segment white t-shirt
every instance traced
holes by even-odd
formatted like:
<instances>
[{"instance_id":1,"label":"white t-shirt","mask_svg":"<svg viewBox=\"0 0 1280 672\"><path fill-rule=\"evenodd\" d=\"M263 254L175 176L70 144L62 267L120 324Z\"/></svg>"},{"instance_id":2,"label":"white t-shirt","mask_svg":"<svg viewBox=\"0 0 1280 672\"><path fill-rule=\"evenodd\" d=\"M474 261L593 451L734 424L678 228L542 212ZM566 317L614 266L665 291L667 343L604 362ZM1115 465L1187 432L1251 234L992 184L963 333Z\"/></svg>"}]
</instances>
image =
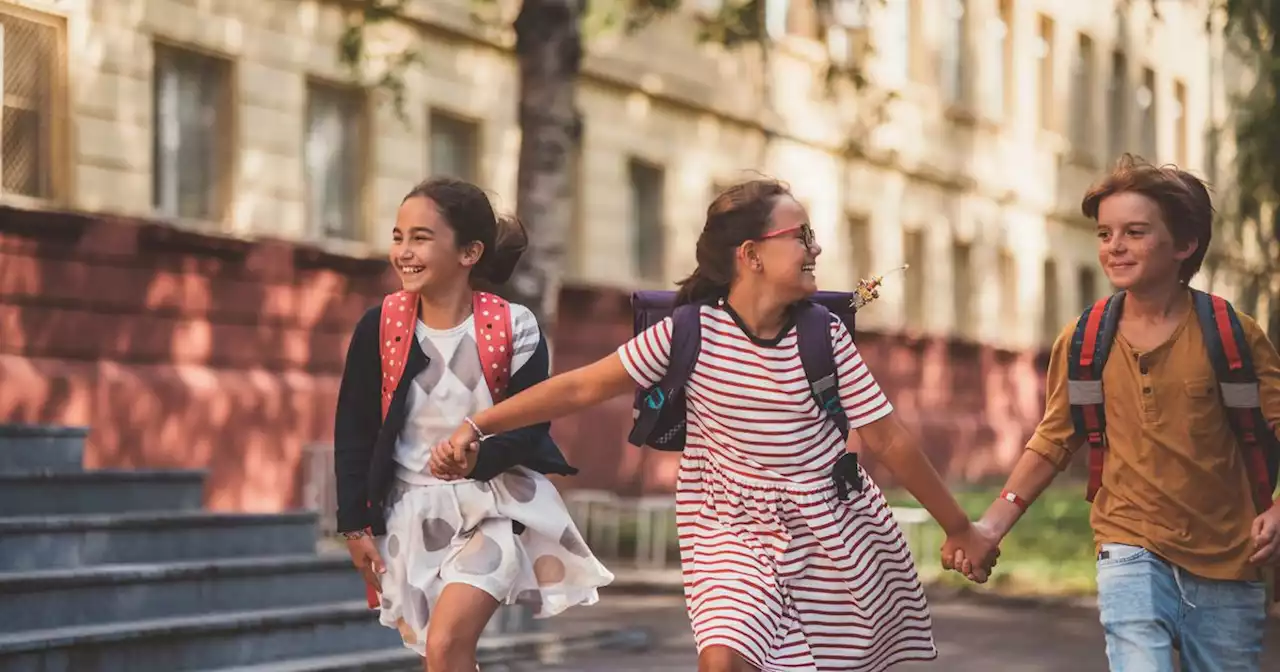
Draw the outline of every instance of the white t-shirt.
<instances>
[{"instance_id":1,"label":"white t-shirt","mask_svg":"<svg viewBox=\"0 0 1280 672\"><path fill-rule=\"evenodd\" d=\"M431 475L427 465L432 447L452 434L466 417L493 405L493 399L484 377L475 338L474 315L448 330L431 329L419 320L415 325L415 336L429 360L429 365L412 380L406 401L406 418L396 442L394 459L398 466L398 477L410 483L428 485L443 482ZM519 304L510 304L512 330L512 377L529 361L540 340L539 326L531 311Z\"/></svg>"}]
</instances>

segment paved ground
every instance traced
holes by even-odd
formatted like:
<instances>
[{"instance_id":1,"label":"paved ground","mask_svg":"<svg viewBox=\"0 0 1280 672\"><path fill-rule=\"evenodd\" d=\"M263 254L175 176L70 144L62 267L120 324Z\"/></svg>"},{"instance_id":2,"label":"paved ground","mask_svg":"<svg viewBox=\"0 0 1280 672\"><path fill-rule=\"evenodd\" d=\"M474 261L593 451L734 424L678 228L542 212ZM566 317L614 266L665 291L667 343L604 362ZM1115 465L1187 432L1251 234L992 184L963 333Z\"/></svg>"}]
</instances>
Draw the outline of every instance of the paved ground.
<instances>
[{"instance_id":1,"label":"paved ground","mask_svg":"<svg viewBox=\"0 0 1280 672\"><path fill-rule=\"evenodd\" d=\"M934 669L952 672L989 672L993 670L1027 672L1107 672L1102 633L1093 608L1034 605L955 597L933 597L931 605L940 657L936 662L901 666L900 670ZM571 654L562 663L530 668L548 672L612 672L695 671L696 658L682 599L677 596L635 596L606 594L599 606L579 610L556 627L599 626L607 621L622 622L653 630L657 640L653 648L643 652L611 651ZM1280 670L1280 624L1273 620L1262 670Z\"/></svg>"}]
</instances>

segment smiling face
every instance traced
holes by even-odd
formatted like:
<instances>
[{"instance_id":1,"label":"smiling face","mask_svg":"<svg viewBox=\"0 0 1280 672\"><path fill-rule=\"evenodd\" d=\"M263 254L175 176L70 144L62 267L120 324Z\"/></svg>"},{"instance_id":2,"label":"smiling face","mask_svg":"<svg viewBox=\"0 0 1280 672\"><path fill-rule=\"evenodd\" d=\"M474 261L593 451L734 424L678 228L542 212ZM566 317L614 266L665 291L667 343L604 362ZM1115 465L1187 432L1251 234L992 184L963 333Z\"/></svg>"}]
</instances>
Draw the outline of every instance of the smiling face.
<instances>
[{"instance_id":1,"label":"smiling face","mask_svg":"<svg viewBox=\"0 0 1280 672\"><path fill-rule=\"evenodd\" d=\"M779 196L772 211L769 229L759 239L743 244L743 253L746 258L745 271L756 275L762 283L779 295L793 301L807 298L817 291L815 272L816 260L823 250L816 243L805 208L791 196Z\"/></svg>"},{"instance_id":2,"label":"smiling face","mask_svg":"<svg viewBox=\"0 0 1280 672\"><path fill-rule=\"evenodd\" d=\"M1119 192L1103 198L1098 206L1097 233L1099 262L1108 278L1115 287L1123 290L1169 284L1178 282L1181 264L1197 249L1196 241L1180 246L1172 234L1156 201L1137 192Z\"/></svg>"},{"instance_id":3,"label":"smiling face","mask_svg":"<svg viewBox=\"0 0 1280 672\"><path fill-rule=\"evenodd\" d=\"M472 268L478 260L483 249L482 243L474 242L459 248L453 228L444 220L433 200L423 196L413 196L404 201L399 209L393 230L389 258L406 291L421 293L435 287L447 287L467 282Z\"/></svg>"}]
</instances>

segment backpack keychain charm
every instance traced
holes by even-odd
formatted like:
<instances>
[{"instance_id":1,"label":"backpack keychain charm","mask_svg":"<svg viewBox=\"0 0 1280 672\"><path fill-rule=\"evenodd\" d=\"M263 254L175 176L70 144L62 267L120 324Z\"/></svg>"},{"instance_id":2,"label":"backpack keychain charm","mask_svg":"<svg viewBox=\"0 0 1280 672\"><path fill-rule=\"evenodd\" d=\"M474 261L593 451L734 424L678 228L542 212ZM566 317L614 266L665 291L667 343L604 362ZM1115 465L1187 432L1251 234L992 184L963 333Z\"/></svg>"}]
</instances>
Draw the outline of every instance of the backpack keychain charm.
<instances>
[{"instance_id":1,"label":"backpack keychain charm","mask_svg":"<svg viewBox=\"0 0 1280 672\"><path fill-rule=\"evenodd\" d=\"M853 294L851 302L851 307L855 310L859 309L874 300L879 298L878 290L885 276L889 275L895 272L909 270L909 263L894 269L880 275L876 275L869 279L861 279Z\"/></svg>"}]
</instances>

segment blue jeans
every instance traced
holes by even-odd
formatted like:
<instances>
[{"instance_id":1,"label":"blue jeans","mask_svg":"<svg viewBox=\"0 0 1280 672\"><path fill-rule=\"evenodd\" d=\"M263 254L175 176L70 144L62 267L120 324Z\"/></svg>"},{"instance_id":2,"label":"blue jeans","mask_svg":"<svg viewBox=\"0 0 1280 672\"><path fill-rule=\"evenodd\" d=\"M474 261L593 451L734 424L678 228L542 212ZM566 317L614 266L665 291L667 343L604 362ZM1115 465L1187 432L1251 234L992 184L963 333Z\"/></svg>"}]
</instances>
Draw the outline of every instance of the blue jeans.
<instances>
[{"instance_id":1,"label":"blue jeans","mask_svg":"<svg viewBox=\"0 0 1280 672\"><path fill-rule=\"evenodd\" d=\"M1213 580L1195 576L1138 547L1120 544L1104 544L1102 550L1109 556L1097 562L1100 619L1106 634L1106 650L1112 672L1173 672L1176 647L1183 672L1254 672L1259 671L1266 619L1267 591L1263 582Z\"/></svg>"}]
</instances>

